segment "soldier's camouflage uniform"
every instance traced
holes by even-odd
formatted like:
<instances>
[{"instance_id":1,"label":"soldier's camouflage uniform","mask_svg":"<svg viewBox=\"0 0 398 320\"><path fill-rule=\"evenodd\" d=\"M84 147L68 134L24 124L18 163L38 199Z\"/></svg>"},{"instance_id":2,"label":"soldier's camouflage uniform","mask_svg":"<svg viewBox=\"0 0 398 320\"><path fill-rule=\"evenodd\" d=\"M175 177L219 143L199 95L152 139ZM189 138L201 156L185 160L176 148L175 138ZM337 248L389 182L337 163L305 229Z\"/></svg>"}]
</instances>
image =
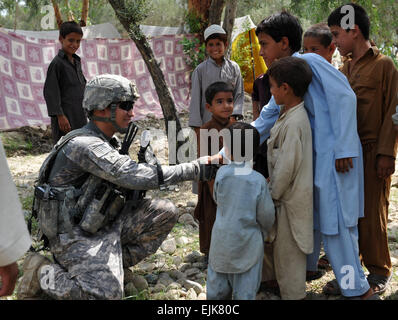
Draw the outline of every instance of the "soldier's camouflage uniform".
<instances>
[{"instance_id":1,"label":"soldier's camouflage uniform","mask_svg":"<svg viewBox=\"0 0 398 320\"><path fill-rule=\"evenodd\" d=\"M54 272L54 286L48 285L43 286L45 274L41 276L41 286L45 293L55 299L121 299L123 295L123 269L134 265L150 254L155 253L174 225L177 219L176 208L169 200L150 200L144 199L135 210L129 210L126 206L113 222L100 229L92 235L82 230L80 226L71 219L65 224L65 217L58 217L58 228L57 235L48 240L55 263L49 266ZM73 138L62 147L57 155L49 177L48 184L53 187L65 187L72 186L80 188L89 175L94 175L127 189L147 190L158 188L157 166L147 164L138 164L130 159L128 155L122 155L111 145L110 140L96 126L93 122L89 122L83 129L87 134ZM187 163L174 166L162 167L165 184L170 184L187 180L198 180L198 172L197 163Z\"/></svg>"}]
</instances>

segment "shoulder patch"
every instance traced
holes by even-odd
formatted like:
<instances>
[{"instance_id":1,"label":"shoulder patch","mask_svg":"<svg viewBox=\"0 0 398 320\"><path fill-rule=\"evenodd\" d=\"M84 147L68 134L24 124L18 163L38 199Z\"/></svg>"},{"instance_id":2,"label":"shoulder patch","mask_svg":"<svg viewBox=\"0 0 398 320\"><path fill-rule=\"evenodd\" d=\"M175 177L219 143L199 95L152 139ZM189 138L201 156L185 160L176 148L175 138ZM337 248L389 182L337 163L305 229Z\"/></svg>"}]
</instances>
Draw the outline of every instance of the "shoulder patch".
<instances>
[{"instance_id":1,"label":"shoulder patch","mask_svg":"<svg viewBox=\"0 0 398 320\"><path fill-rule=\"evenodd\" d=\"M93 152L95 156L101 158L103 157L113 150L110 146L105 143L101 143L94 145L90 146L91 151Z\"/></svg>"},{"instance_id":2,"label":"shoulder patch","mask_svg":"<svg viewBox=\"0 0 398 320\"><path fill-rule=\"evenodd\" d=\"M117 150L104 143L102 144L98 144L90 146L89 158L99 167L106 172L113 174L111 175L116 175L122 165L129 160L130 160L129 156L120 155Z\"/></svg>"},{"instance_id":3,"label":"shoulder patch","mask_svg":"<svg viewBox=\"0 0 398 320\"><path fill-rule=\"evenodd\" d=\"M119 159L120 158L120 154L115 150L113 152L109 152L103 156L103 159L107 161L111 164L115 164Z\"/></svg>"}]
</instances>

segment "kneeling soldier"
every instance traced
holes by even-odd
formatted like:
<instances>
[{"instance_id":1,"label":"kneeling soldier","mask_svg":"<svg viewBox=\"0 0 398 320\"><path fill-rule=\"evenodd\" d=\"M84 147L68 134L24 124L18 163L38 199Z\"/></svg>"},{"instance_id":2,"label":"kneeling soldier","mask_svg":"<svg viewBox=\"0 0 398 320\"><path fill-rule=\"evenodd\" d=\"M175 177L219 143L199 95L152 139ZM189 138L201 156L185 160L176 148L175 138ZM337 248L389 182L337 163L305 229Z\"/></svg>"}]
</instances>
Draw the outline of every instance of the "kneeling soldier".
<instances>
[{"instance_id":1,"label":"kneeling soldier","mask_svg":"<svg viewBox=\"0 0 398 320\"><path fill-rule=\"evenodd\" d=\"M91 121L84 127L73 131L62 137L42 165L35 191L34 211L37 215L39 228L48 240L48 246L54 258L54 263L38 253L32 253L26 258L23 266L24 272L17 294L18 299L34 298L43 293L53 299L121 299L123 295L123 268L131 267L149 255L155 253L177 221L176 207L168 200L132 199L122 191L155 189L159 187L159 183L168 184L189 180L209 180L216 174L213 166L207 164L207 158L172 166L160 166L144 163L137 163L128 156L119 153L113 135L117 132L125 132L133 116L133 104L139 97L134 86L128 79L114 75L99 75L87 83L84 96L83 105Z\"/></svg>"}]
</instances>

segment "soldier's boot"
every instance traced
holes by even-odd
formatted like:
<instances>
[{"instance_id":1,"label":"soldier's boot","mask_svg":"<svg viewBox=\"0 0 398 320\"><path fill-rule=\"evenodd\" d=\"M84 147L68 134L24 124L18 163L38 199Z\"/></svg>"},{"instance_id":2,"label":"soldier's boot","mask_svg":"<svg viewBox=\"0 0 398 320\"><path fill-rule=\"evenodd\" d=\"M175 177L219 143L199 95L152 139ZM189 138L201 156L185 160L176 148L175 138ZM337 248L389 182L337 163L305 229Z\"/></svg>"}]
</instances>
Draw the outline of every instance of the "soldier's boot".
<instances>
[{"instance_id":1,"label":"soldier's boot","mask_svg":"<svg viewBox=\"0 0 398 320\"><path fill-rule=\"evenodd\" d=\"M40 268L44 265L51 264L51 261L47 258L37 253L30 253L25 259L23 266L23 276L18 287L17 292L17 298L20 300L25 300L34 299L39 297L42 290L40 286L39 276L39 272Z\"/></svg>"}]
</instances>

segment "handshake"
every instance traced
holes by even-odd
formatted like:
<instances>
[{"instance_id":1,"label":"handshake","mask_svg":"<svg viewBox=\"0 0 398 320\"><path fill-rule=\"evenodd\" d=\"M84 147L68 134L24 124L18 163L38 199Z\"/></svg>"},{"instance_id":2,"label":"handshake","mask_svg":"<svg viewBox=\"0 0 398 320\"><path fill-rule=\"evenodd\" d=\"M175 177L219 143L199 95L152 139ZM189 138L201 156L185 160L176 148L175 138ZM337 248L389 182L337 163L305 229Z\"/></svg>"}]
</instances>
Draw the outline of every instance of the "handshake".
<instances>
[{"instance_id":1,"label":"handshake","mask_svg":"<svg viewBox=\"0 0 398 320\"><path fill-rule=\"evenodd\" d=\"M217 171L221 166L220 162L216 164L212 163L214 159L213 157L205 156L197 159L192 162L194 164L195 168L195 180L198 181L208 181L214 179L216 175Z\"/></svg>"}]
</instances>

